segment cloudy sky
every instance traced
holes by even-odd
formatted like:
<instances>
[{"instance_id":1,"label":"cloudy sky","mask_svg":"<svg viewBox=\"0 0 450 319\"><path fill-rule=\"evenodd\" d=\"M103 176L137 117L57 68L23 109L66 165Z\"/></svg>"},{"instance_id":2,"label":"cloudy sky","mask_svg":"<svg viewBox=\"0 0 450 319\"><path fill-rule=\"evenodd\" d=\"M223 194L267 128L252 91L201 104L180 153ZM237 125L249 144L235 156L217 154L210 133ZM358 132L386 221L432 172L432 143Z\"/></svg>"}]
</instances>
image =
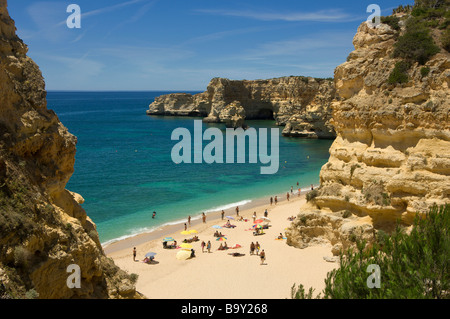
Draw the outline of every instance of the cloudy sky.
<instances>
[{"instance_id":1,"label":"cloudy sky","mask_svg":"<svg viewBox=\"0 0 450 319\"><path fill-rule=\"evenodd\" d=\"M47 90L136 90L203 91L212 77L224 77L232 79L261 79L293 75L321 77L332 77L336 66L344 62L349 53L353 50L352 39L358 27L371 13L367 13L367 7L374 2L380 6L382 15L388 15L400 4L412 4L414 1L402 0L341 1L261 0L60 0L35 1L28 0L8 0L8 6L11 17L15 20L19 35L29 47L29 55L40 67L45 78ZM77 4L81 10L81 28L68 28L66 21L72 12L66 12L69 4Z\"/></svg>"}]
</instances>

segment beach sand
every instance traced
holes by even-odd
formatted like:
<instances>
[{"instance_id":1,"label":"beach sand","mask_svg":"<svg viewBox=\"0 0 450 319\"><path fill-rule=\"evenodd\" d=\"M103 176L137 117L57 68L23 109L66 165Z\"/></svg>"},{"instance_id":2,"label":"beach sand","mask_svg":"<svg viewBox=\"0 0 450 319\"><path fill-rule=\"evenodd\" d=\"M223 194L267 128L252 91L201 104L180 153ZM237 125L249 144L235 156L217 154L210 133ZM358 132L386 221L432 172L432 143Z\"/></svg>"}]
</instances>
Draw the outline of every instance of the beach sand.
<instances>
[{"instance_id":1,"label":"beach sand","mask_svg":"<svg viewBox=\"0 0 450 319\"><path fill-rule=\"evenodd\" d=\"M192 221L188 230L197 229L200 241L192 243L197 257L186 260L177 260L176 255L181 249L162 249L162 239L167 236L173 237L180 245L185 238L190 238L194 235L181 235L184 225L171 226L149 234L144 234L117 242L104 247L105 253L120 267L127 272L139 275L136 285L137 290L150 299L281 299L290 298L291 287L302 283L306 289L315 288L315 294L321 292L325 286L324 281L327 273L339 265L327 262L322 257L331 256L331 246L317 246L301 249L288 246L285 239L275 240L290 224L288 217L298 215L299 209L306 201L304 195L298 197L294 194L289 202L285 199L272 206L258 202L259 206L244 209L239 213L249 222L229 221L238 227L231 229L219 229L227 238L228 248L240 244L242 248L217 251L220 244L214 236L214 225L224 226L228 218L222 221L219 214L208 214L205 224L200 220ZM253 231L249 230L253 224L252 215L256 210L257 218L263 217L267 208L271 227L261 236L253 236ZM259 256L250 254L250 244L257 241L266 254L266 260L262 266ZM149 252L157 253L154 264L143 263L144 255ZM201 241L211 242L212 246L211 253L202 252ZM235 209L230 209L225 212L225 216L236 216ZM137 250L136 262L134 262L132 252L134 246ZM228 254L237 252L246 256L234 257Z\"/></svg>"}]
</instances>

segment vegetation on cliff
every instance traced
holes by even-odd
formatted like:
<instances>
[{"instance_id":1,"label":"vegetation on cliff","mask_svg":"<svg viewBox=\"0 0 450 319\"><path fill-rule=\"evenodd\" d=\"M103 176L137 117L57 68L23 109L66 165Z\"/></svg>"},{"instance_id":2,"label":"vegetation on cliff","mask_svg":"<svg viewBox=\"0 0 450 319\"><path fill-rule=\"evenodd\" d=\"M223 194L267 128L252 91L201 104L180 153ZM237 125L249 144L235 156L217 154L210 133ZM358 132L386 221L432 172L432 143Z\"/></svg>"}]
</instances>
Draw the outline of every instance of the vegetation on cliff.
<instances>
[{"instance_id":1,"label":"vegetation on cliff","mask_svg":"<svg viewBox=\"0 0 450 319\"><path fill-rule=\"evenodd\" d=\"M450 204L440 207L434 206L426 216L417 215L410 232L399 226L391 236L379 231L374 242L368 244L363 240L357 240L356 250L350 249L340 255L340 267L329 272L325 281L326 286L323 291L323 299L435 299L450 298ZM367 283L370 273L366 271L370 265L378 265L380 270L380 288L369 288ZM292 287L292 299L312 299L314 290L305 291L304 286ZM322 297L319 293L318 298Z\"/></svg>"}]
</instances>

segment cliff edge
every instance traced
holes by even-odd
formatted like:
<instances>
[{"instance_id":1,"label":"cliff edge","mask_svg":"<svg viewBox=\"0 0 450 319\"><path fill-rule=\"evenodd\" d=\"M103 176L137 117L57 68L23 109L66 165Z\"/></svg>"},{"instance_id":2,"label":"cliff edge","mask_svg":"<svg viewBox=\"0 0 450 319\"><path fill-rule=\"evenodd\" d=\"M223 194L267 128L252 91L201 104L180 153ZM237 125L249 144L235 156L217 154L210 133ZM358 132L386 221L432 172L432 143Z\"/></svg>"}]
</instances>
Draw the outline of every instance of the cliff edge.
<instances>
[{"instance_id":1,"label":"cliff edge","mask_svg":"<svg viewBox=\"0 0 450 319\"><path fill-rule=\"evenodd\" d=\"M288 244L304 248L314 241L331 243L336 256L341 249L352 244L356 236L371 240L377 230L391 231L399 219L403 225L410 225L416 213L426 213L431 206L450 203L450 54L439 42L441 30L433 28L429 34L439 48L432 46L425 28L420 37L414 37L414 32L419 32L418 28L408 30L409 25L419 22L408 14L400 14L384 20L395 23L384 23L374 28L365 22L360 25L353 41L355 49L349 56L346 62L335 69L335 84L340 100L333 102L333 124L338 135L330 150L330 159L323 167L320 174L321 188L310 194L310 203L303 207L297 220L288 231ZM421 59L425 49L419 45L403 55L399 53L403 45L413 45L414 39L426 39L431 51L426 60L415 61L406 54L418 54Z\"/></svg>"},{"instance_id":2,"label":"cliff edge","mask_svg":"<svg viewBox=\"0 0 450 319\"><path fill-rule=\"evenodd\" d=\"M83 199L78 195L70 192L64 188L73 173L77 138L69 133L52 110L47 109L45 85L42 75L37 65L26 55L27 47L17 36L14 22L8 14L6 0L0 0L0 270L0 298L140 298L129 275L114 265L113 261L106 257L100 244L96 227L79 203ZM69 265L77 265L81 272L81 288L69 288L67 282L72 272Z\"/></svg>"}]
</instances>

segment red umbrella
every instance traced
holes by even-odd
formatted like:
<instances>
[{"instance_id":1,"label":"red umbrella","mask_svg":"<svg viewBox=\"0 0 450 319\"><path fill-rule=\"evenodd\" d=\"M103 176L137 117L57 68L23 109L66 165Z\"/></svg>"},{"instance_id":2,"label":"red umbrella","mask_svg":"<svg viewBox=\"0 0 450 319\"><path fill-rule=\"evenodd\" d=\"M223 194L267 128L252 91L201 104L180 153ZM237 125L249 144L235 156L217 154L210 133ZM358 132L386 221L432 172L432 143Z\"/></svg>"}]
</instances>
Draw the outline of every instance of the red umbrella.
<instances>
[{"instance_id":1,"label":"red umbrella","mask_svg":"<svg viewBox=\"0 0 450 319\"><path fill-rule=\"evenodd\" d=\"M264 221L260 219L257 220L253 223L257 224L261 223Z\"/></svg>"}]
</instances>

